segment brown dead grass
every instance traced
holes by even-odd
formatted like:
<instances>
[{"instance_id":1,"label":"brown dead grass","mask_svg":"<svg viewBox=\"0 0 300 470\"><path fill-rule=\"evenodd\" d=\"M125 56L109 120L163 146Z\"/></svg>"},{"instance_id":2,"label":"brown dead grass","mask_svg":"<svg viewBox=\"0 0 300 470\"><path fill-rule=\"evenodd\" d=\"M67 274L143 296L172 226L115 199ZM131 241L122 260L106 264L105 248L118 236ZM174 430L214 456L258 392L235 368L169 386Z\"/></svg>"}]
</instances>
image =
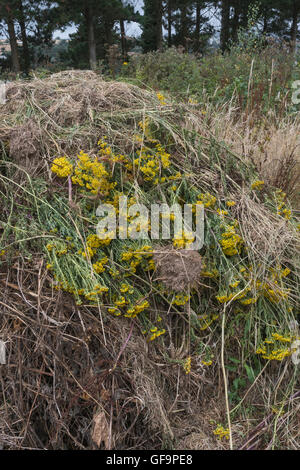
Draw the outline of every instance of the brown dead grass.
<instances>
[{"instance_id":1,"label":"brown dead grass","mask_svg":"<svg viewBox=\"0 0 300 470\"><path fill-rule=\"evenodd\" d=\"M48 271L37 257L36 262L20 265L20 260L9 270L2 269L0 276L2 294L0 302L0 331L7 339L7 350L8 364L0 366L2 402L0 409L0 442L8 449L87 449L95 448L116 449L160 449L164 446L181 449L226 448L226 444L217 441L213 434L215 423L209 420L224 420L224 404L222 399L218 401L215 387L202 368L194 368L188 377L179 361L185 359L188 346L176 350L170 318L170 360L161 361L163 352L159 343L146 343L140 334L140 326L136 323L131 325L109 316L105 318L106 342L102 334L101 322L96 309L81 307L79 312L71 297L51 289ZM119 352L133 330L123 354L119 358ZM208 413L207 406L208 401L213 410ZM212 408L211 396L217 398ZM183 319L181 328L187 329Z\"/></svg>"},{"instance_id":2,"label":"brown dead grass","mask_svg":"<svg viewBox=\"0 0 300 470\"><path fill-rule=\"evenodd\" d=\"M246 161L251 161L257 168L261 178L267 184L281 189L286 192L294 203L295 209L299 209L300 198L300 116L286 116L279 119L272 112L266 117L247 116L239 112L238 108L225 106L219 109L213 109L208 104L206 116L196 110L188 115L186 124L188 129L194 129L208 138L212 135L229 147L231 151Z\"/></svg>"},{"instance_id":3,"label":"brown dead grass","mask_svg":"<svg viewBox=\"0 0 300 470\"><path fill-rule=\"evenodd\" d=\"M200 278L202 265L200 254L196 251L190 250L175 250L173 245L154 250L154 259L156 267L156 280L162 281L165 286L170 289L176 291L181 291L185 290L189 287L195 287Z\"/></svg>"}]
</instances>

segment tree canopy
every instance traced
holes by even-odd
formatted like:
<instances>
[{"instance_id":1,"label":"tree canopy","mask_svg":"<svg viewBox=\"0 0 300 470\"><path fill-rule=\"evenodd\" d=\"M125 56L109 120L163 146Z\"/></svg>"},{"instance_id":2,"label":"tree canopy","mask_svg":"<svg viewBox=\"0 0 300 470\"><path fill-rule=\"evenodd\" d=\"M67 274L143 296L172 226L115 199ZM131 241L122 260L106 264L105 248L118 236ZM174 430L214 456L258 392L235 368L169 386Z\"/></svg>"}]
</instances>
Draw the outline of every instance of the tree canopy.
<instances>
[{"instance_id":1,"label":"tree canopy","mask_svg":"<svg viewBox=\"0 0 300 470\"><path fill-rule=\"evenodd\" d=\"M95 68L100 61L108 61L110 47L117 45L124 61L128 60L128 52L133 43L139 45L143 53L173 46L180 46L187 52L191 51L201 53L207 46L210 40L218 41L223 52L237 41L239 31L254 28L258 33L278 37L287 41L295 48L299 36L300 4L299 0L273 0L271 4L268 0L145 0L140 3L135 0L19 0L0 0L0 32L2 39L6 37L10 44L10 66L15 73L26 72L39 65L40 59L47 59L47 47L53 45L53 36L55 31L59 30L63 31L72 26L77 31L70 35L68 46L61 52L61 56L66 64L75 67L86 67ZM141 37L134 41L128 42L127 27L130 21L138 22L142 31ZM139 6L143 6L143 14L140 10Z\"/></svg>"}]
</instances>

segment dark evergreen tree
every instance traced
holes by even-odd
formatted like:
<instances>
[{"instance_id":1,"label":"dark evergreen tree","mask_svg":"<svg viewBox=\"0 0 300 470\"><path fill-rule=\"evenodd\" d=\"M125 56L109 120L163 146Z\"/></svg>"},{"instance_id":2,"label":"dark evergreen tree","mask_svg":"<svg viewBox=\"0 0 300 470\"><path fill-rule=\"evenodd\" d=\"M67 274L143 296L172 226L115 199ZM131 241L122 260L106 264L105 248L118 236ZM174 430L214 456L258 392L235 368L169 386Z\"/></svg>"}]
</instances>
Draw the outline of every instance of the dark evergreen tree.
<instances>
[{"instance_id":1,"label":"dark evergreen tree","mask_svg":"<svg viewBox=\"0 0 300 470\"><path fill-rule=\"evenodd\" d=\"M162 0L144 0L144 15L141 21L141 25L143 31L141 41L142 39L142 43L143 51L147 52L163 48L162 47L162 43L163 35L162 31L163 11L163 5Z\"/></svg>"}]
</instances>

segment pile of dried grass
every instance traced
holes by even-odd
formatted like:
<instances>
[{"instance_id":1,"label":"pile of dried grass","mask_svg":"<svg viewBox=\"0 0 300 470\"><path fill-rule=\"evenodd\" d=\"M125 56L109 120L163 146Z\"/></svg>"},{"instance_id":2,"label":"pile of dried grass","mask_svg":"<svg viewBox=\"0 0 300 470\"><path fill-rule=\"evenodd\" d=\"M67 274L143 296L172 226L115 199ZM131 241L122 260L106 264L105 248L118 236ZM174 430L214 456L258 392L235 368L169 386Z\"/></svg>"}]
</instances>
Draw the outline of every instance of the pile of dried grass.
<instances>
[{"instance_id":1,"label":"pile of dried grass","mask_svg":"<svg viewBox=\"0 0 300 470\"><path fill-rule=\"evenodd\" d=\"M7 100L5 107L8 113L22 115L24 111L24 103L29 103L43 114L45 113L55 126L61 126L65 127L77 125L85 122L88 118L93 121L93 113L110 113L126 109L141 109L141 107L153 105L153 95L144 91L137 87L113 81L109 82L103 80L95 73L91 71L67 71L54 74L46 79L36 79L26 82L17 82L8 85L7 94Z\"/></svg>"},{"instance_id":2,"label":"pile of dried grass","mask_svg":"<svg viewBox=\"0 0 300 470\"><path fill-rule=\"evenodd\" d=\"M45 79L36 78L30 81L11 82L7 89L6 103L0 106L1 115L0 138L7 146L7 152L15 163L27 169L32 173L32 168L40 168L52 160L54 155L71 155L81 150L94 152L97 138L105 133L111 137L125 151L132 148L132 138L134 130L132 123L135 116L142 117L146 107L149 113L157 107L157 100L156 95L134 86L113 81L109 82L105 81L95 73L90 71L67 71L54 74Z\"/></svg>"}]
</instances>

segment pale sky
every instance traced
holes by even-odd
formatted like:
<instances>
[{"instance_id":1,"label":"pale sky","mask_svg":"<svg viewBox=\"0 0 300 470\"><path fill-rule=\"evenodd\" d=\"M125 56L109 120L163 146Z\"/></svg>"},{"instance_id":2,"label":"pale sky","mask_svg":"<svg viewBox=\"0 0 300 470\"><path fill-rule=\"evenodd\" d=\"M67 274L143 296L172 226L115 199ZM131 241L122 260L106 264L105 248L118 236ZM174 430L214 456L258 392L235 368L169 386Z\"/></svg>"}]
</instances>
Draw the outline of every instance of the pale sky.
<instances>
[{"instance_id":1,"label":"pale sky","mask_svg":"<svg viewBox=\"0 0 300 470\"><path fill-rule=\"evenodd\" d=\"M126 27L126 35L136 37L141 35L142 31L139 24L134 22L126 22L125 29ZM55 30L53 37L55 38L59 37L62 39L68 39L70 34L76 32L76 28L74 25L73 27L69 27L63 32L59 30ZM144 1L142 0L131 0L129 3L134 6L136 11L140 12L142 15L143 11Z\"/></svg>"}]
</instances>

